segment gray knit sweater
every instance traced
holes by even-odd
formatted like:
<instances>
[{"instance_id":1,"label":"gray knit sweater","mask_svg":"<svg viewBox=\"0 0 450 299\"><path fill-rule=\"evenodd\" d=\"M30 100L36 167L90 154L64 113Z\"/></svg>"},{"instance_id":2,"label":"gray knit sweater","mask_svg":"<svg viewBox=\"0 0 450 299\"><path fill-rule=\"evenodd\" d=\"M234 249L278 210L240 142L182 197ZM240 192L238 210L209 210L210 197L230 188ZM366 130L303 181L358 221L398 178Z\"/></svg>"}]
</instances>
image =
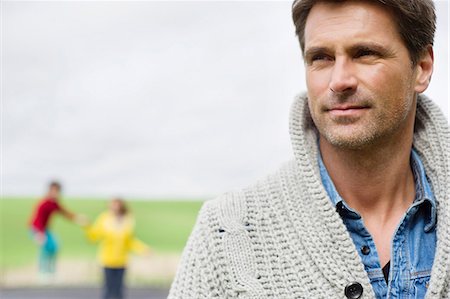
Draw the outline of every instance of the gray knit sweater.
<instances>
[{"instance_id":1,"label":"gray knit sweater","mask_svg":"<svg viewBox=\"0 0 450 299\"><path fill-rule=\"evenodd\" d=\"M291 112L290 129L295 159L285 165L277 172L241 192L230 193L205 203L201 210L196 224L186 246L168 298L196 299L205 298L345 298L344 292L345 286L354 281L359 282L364 289L362 298L375 298L370 282L353 242L343 222L331 203L321 182L317 160L317 133L310 117L306 98L300 95L295 101ZM421 157L438 203L437 242L436 254L426 298L450 298L450 135L447 121L437 106L424 96L419 96L414 141L414 145Z\"/></svg>"}]
</instances>

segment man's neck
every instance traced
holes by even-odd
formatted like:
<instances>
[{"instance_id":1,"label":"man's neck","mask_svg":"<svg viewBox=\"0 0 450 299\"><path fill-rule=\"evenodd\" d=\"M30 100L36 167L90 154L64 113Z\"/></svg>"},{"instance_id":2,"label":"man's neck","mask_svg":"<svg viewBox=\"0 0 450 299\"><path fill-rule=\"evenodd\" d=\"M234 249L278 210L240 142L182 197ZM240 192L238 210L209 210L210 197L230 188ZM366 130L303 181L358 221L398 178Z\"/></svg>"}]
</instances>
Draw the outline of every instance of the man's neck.
<instances>
[{"instance_id":1,"label":"man's neck","mask_svg":"<svg viewBox=\"0 0 450 299\"><path fill-rule=\"evenodd\" d=\"M399 136L400 140L392 137L392 142L385 142L381 145L368 147L367 149L352 150L337 148L328 143L324 138L320 138L320 147L324 163L331 178L338 192L350 207L354 209L367 219L371 218L381 226L397 214L403 214L413 201L415 193L414 179L410 165L410 159L412 143L412 132L410 136Z\"/></svg>"}]
</instances>

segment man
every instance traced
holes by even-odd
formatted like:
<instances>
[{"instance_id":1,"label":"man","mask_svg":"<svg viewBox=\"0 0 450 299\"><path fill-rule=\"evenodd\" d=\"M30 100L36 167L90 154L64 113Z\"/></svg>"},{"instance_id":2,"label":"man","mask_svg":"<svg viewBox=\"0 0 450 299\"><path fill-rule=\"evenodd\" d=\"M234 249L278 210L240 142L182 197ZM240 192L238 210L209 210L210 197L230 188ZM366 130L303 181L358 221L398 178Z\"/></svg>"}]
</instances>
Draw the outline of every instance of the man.
<instances>
[{"instance_id":1,"label":"man","mask_svg":"<svg viewBox=\"0 0 450 299\"><path fill-rule=\"evenodd\" d=\"M59 199L61 192L61 183L52 180L49 185L47 194L36 206L30 221L30 228L34 239L40 247L39 264L39 271L40 277L45 283L52 279L55 272L55 268L58 246L56 239L49 228L51 218L54 213L59 213L68 219L82 226L87 225L87 220L84 216L75 214L67 210L59 203Z\"/></svg>"},{"instance_id":2,"label":"man","mask_svg":"<svg viewBox=\"0 0 450 299\"><path fill-rule=\"evenodd\" d=\"M184 254L168 298L450 298L450 209L448 188L450 184L450 132L446 119L434 103L421 94L428 87L433 69L433 42L435 26L434 6L431 0L335 1L298 0L293 3L293 17L305 61L307 94L297 98L291 111L290 128L295 158L276 173L250 188L205 203Z\"/></svg>"}]
</instances>

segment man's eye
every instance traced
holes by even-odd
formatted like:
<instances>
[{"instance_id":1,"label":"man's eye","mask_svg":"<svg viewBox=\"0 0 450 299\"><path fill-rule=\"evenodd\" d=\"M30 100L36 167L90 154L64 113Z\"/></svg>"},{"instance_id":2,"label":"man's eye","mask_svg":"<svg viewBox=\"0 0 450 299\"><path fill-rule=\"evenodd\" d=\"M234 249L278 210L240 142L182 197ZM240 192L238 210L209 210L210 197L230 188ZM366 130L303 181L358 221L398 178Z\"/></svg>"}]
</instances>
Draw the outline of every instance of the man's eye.
<instances>
[{"instance_id":1,"label":"man's eye","mask_svg":"<svg viewBox=\"0 0 450 299\"><path fill-rule=\"evenodd\" d=\"M314 56L311 58L311 61L330 60L329 56L323 54L319 54Z\"/></svg>"},{"instance_id":2,"label":"man's eye","mask_svg":"<svg viewBox=\"0 0 450 299\"><path fill-rule=\"evenodd\" d=\"M355 58L358 58L366 56L377 56L378 54L378 53L372 50L368 49L362 49L364 50L360 50L355 54Z\"/></svg>"}]
</instances>

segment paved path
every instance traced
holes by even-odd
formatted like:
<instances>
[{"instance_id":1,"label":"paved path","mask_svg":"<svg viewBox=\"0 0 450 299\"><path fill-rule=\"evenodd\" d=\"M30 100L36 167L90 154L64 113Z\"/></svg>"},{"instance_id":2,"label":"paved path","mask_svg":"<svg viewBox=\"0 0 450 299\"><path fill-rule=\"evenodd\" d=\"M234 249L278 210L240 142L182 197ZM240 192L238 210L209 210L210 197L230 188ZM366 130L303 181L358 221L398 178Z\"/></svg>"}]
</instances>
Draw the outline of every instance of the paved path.
<instances>
[{"instance_id":1,"label":"paved path","mask_svg":"<svg viewBox=\"0 0 450 299\"><path fill-rule=\"evenodd\" d=\"M96 299L100 298L101 289L89 287L85 288L77 287L65 287L63 288L34 288L0 289L0 298L3 299ZM168 294L167 290L136 288L128 289L126 299L165 299Z\"/></svg>"}]
</instances>

